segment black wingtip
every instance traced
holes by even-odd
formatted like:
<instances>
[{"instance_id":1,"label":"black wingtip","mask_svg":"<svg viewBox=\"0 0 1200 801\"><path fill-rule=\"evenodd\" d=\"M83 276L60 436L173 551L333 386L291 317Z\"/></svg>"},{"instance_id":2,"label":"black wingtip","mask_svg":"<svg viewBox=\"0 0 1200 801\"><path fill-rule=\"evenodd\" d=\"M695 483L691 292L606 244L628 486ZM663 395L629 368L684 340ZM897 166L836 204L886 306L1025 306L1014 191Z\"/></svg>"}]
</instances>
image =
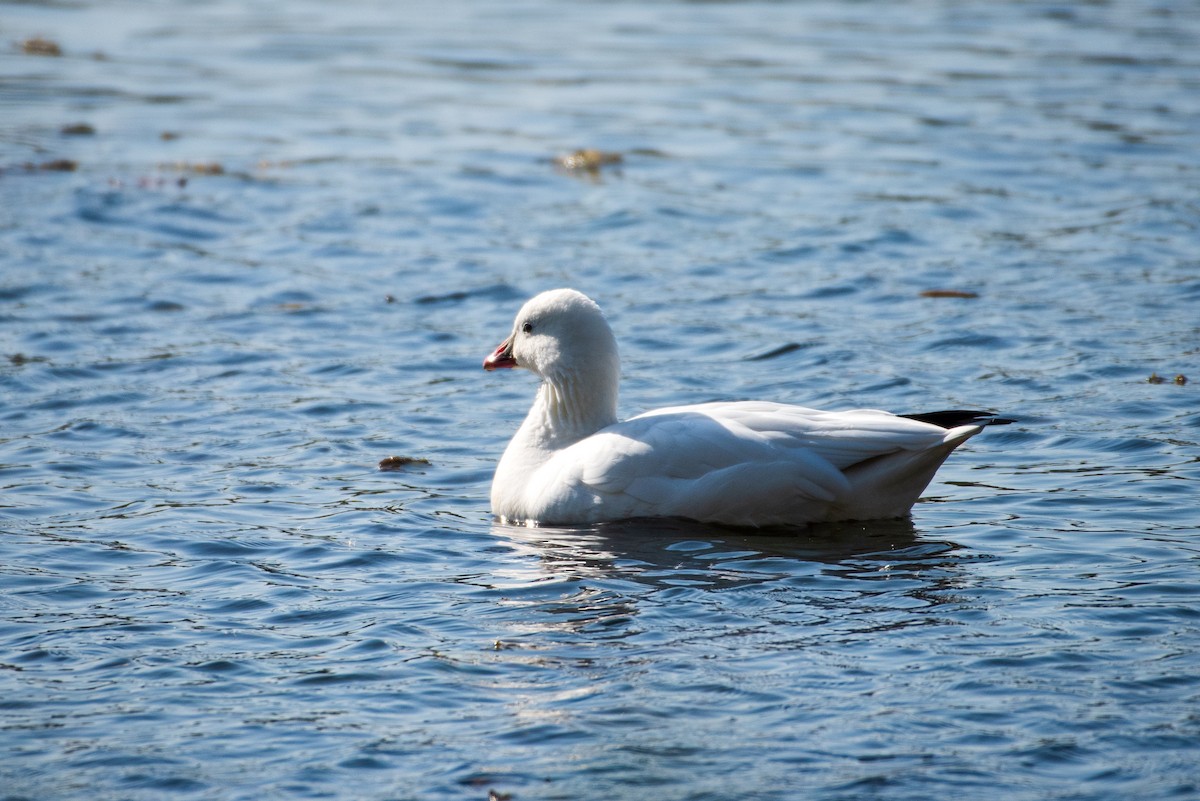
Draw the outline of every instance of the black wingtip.
<instances>
[{"instance_id":1,"label":"black wingtip","mask_svg":"<svg viewBox=\"0 0 1200 801\"><path fill-rule=\"evenodd\" d=\"M1005 425L1017 422L1015 419L999 417L994 413L975 410L945 410L932 412L913 414L904 414L899 416L935 425L947 429L953 428L964 425Z\"/></svg>"}]
</instances>

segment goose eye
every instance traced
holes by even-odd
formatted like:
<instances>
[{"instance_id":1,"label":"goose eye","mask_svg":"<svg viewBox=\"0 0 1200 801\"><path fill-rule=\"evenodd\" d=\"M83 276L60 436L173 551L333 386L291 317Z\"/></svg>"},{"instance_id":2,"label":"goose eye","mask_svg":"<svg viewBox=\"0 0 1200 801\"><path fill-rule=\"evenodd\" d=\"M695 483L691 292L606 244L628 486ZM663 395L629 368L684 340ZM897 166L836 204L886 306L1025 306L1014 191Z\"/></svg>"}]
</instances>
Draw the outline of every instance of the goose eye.
<instances>
[{"instance_id":1,"label":"goose eye","mask_svg":"<svg viewBox=\"0 0 1200 801\"><path fill-rule=\"evenodd\" d=\"M531 333L533 329L532 323L527 322L522 325L522 331L527 334Z\"/></svg>"}]
</instances>

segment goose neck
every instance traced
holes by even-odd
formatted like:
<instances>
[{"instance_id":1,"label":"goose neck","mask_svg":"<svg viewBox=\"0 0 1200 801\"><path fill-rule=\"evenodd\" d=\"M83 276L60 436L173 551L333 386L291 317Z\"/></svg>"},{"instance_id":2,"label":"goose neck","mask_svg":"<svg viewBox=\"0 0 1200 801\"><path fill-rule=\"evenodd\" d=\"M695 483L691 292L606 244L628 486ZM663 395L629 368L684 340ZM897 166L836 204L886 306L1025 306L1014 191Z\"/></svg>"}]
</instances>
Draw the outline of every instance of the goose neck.
<instances>
[{"instance_id":1,"label":"goose neck","mask_svg":"<svg viewBox=\"0 0 1200 801\"><path fill-rule=\"evenodd\" d=\"M552 439L579 439L616 422L617 393L615 386L611 389L561 376L543 378L533 412L541 426Z\"/></svg>"}]
</instances>

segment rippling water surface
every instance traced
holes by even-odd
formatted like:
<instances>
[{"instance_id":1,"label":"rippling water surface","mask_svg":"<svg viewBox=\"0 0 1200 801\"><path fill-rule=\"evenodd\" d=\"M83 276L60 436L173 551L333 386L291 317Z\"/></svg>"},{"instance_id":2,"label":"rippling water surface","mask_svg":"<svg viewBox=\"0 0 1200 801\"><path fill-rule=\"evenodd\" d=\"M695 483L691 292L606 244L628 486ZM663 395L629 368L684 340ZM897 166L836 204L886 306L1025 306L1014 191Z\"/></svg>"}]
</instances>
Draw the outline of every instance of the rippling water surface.
<instances>
[{"instance_id":1,"label":"rippling water surface","mask_svg":"<svg viewBox=\"0 0 1200 801\"><path fill-rule=\"evenodd\" d=\"M1150 799L1200 796L1200 49L1200 13L1193 2L441 3L81 2L0 3L0 796L9 799L488 799ZM490 471L534 392L530 376L479 371L525 297L559 284L580 287L608 309L625 358L624 412L710 399L765 398L837 408L997 408L1022 422L983 434L950 460L909 520L767 534L670 523L571 530L500 528L488 516ZM552 160L582 147L621 154L621 163L572 173ZM59 57L24 52L33 36L58 44ZM375 469L390 454L419 460L394 473Z\"/></svg>"}]
</instances>

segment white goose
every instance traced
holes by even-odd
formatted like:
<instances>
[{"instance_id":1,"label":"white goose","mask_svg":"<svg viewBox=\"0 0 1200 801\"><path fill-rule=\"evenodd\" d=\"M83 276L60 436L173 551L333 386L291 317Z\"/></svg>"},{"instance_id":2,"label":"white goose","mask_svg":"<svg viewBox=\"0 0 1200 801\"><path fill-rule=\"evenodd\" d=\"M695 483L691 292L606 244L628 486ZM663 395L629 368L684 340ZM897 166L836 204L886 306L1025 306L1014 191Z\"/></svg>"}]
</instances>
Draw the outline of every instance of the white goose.
<instances>
[{"instance_id":1,"label":"white goose","mask_svg":"<svg viewBox=\"0 0 1200 801\"><path fill-rule=\"evenodd\" d=\"M616 416L620 365L616 340L600 308L588 297L570 288L545 292L529 300L516 316L512 333L483 363L484 370L519 367L530 370L542 380L532 407L498 464L491 490L492 512L505 523L567 525L647 517L675 517L740 526L800 525L823 521L905 517L948 454L987 425L1011 422L980 411L949 411L905 416L874 410L831 412L769 402L721 402L657 409L619 423Z\"/></svg>"}]
</instances>

